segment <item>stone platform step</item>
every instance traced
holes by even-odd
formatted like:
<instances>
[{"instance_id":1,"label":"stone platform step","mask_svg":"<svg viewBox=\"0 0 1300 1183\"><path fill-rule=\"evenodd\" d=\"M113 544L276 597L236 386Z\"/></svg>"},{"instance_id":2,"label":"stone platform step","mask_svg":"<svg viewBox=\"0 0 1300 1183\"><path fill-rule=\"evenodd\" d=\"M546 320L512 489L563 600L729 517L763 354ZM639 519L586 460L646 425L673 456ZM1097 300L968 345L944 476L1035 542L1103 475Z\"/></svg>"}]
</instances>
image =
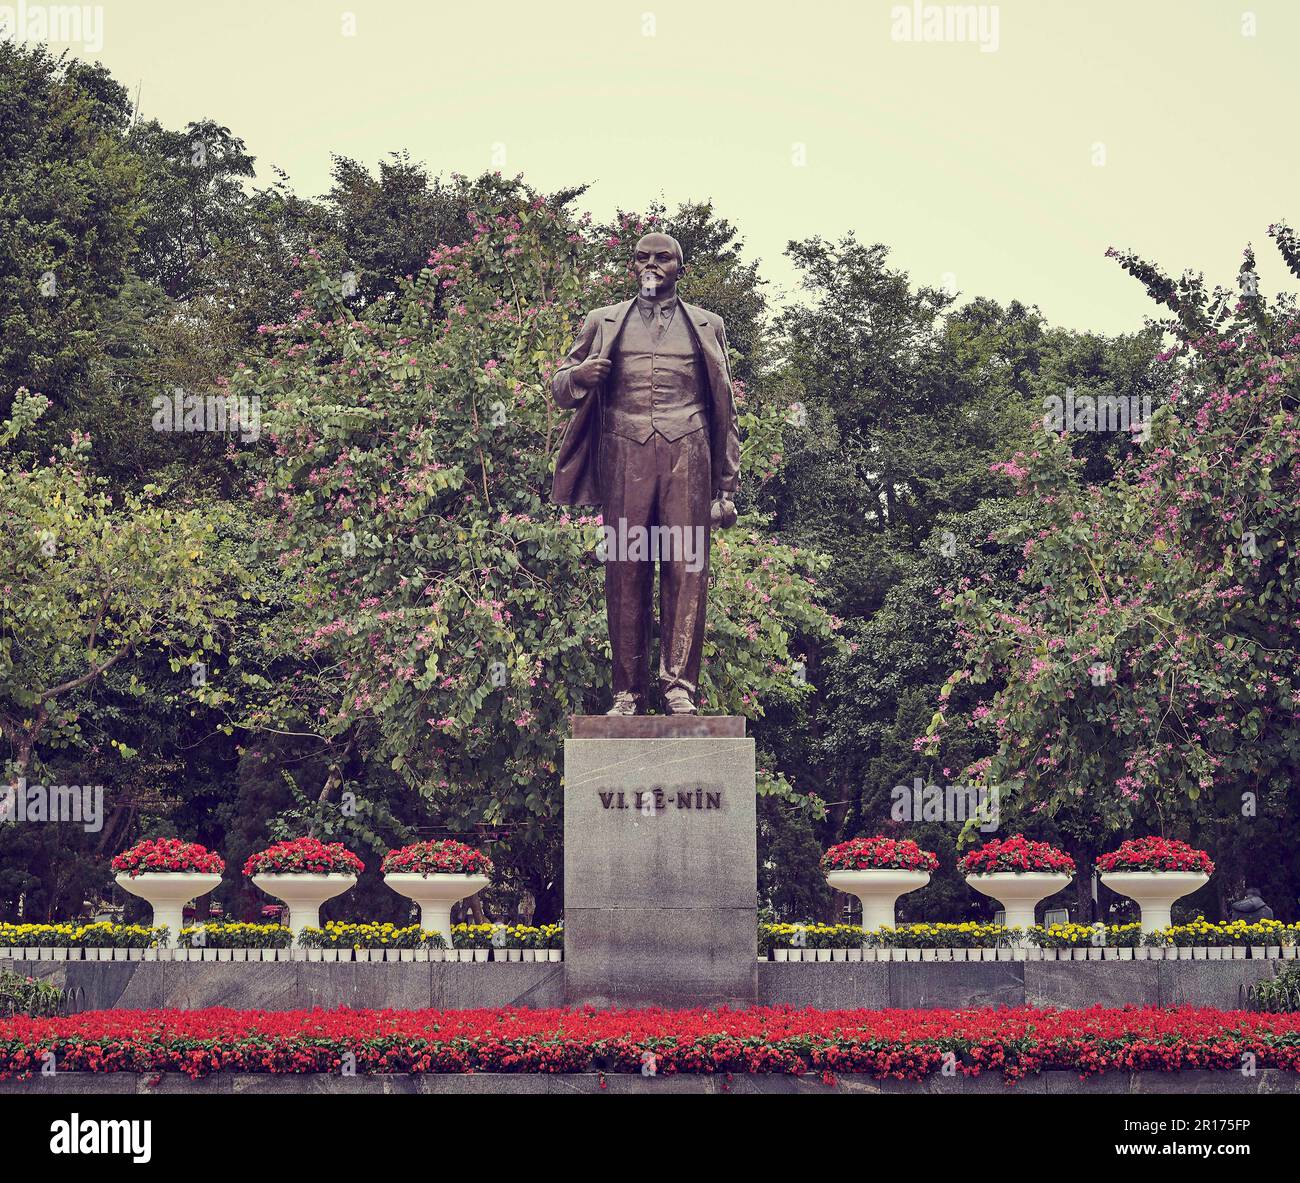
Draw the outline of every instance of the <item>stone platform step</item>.
<instances>
[{"instance_id":1,"label":"stone platform step","mask_svg":"<svg viewBox=\"0 0 1300 1183\"><path fill-rule=\"evenodd\" d=\"M655 1095L688 1094L948 1095L1011 1094L1046 1095L1300 1095L1300 1074L1262 1068L1249 1077L1237 1071L1109 1072L1083 1079L1075 1072L1051 1070L1008 1084L997 1071L974 1077L945 1077L937 1073L923 1080L878 1079L864 1074L838 1074L830 1085L819 1075L678 1074L650 1076L617 1073L362 1075L311 1074L293 1075L221 1073L194 1080L179 1073L150 1074L61 1072L51 1077L0 1080L0 1095L171 1095L175 1094L382 1095L514 1094L519 1095L626 1094Z\"/></svg>"}]
</instances>

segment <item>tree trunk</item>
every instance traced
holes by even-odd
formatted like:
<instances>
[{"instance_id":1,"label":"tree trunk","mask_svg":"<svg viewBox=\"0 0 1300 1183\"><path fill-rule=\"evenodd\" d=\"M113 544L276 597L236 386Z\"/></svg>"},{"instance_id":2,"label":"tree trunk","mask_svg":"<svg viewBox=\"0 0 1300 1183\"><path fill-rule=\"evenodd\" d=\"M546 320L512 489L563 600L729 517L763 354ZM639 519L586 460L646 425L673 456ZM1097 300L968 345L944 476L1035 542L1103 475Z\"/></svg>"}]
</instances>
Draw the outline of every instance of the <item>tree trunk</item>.
<instances>
[{"instance_id":1,"label":"tree trunk","mask_svg":"<svg viewBox=\"0 0 1300 1183\"><path fill-rule=\"evenodd\" d=\"M1076 906L1076 923L1090 924L1097 918L1091 890L1092 872L1091 856L1078 849L1071 852L1076 864L1075 880Z\"/></svg>"},{"instance_id":2,"label":"tree trunk","mask_svg":"<svg viewBox=\"0 0 1300 1183\"><path fill-rule=\"evenodd\" d=\"M558 881L542 882L534 881L531 886L536 902L533 918L533 924L539 926L558 922L562 915L562 887Z\"/></svg>"}]
</instances>

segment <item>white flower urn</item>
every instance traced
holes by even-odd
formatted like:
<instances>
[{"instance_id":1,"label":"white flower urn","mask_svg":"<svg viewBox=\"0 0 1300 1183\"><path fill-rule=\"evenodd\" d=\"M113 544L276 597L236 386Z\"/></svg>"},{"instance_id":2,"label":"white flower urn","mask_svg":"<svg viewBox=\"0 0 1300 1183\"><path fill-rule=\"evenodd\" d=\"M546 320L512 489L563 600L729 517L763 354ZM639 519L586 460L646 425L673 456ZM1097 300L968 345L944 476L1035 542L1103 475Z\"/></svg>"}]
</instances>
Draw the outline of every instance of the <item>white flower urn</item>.
<instances>
[{"instance_id":1,"label":"white flower urn","mask_svg":"<svg viewBox=\"0 0 1300 1183\"><path fill-rule=\"evenodd\" d=\"M439 932L451 948L451 907L459 901L472 896L487 886L490 881L487 875L456 873L421 873L394 872L384 874L384 882L394 891L415 901L421 909L421 927L426 930Z\"/></svg>"},{"instance_id":2,"label":"white flower urn","mask_svg":"<svg viewBox=\"0 0 1300 1183\"><path fill-rule=\"evenodd\" d=\"M984 872L965 876L967 884L976 890L997 900L1003 907L1006 927L1028 929L1035 925L1035 908L1038 903L1064 889L1073 880L1073 875L1062 872Z\"/></svg>"},{"instance_id":3,"label":"white flower urn","mask_svg":"<svg viewBox=\"0 0 1300 1183\"><path fill-rule=\"evenodd\" d=\"M184 872L143 872L134 876L124 873L115 875L115 881L122 889L147 901L153 908L152 927L168 927L167 946L172 947L177 945L183 925L183 909L189 902L212 891L221 883L221 876L214 873Z\"/></svg>"},{"instance_id":4,"label":"white flower urn","mask_svg":"<svg viewBox=\"0 0 1300 1183\"><path fill-rule=\"evenodd\" d=\"M860 900L863 912L862 925L864 932L873 932L883 927L894 927L896 902L901 895L917 890L927 885L930 879L930 872L894 868L833 869L825 873L828 884L835 889L855 896Z\"/></svg>"},{"instance_id":5,"label":"white flower urn","mask_svg":"<svg viewBox=\"0 0 1300 1183\"><path fill-rule=\"evenodd\" d=\"M1139 906L1142 931L1148 933L1171 926L1171 905L1177 900L1203 887L1209 880L1209 875L1203 872L1179 871L1116 871L1101 873L1100 880L1107 888L1136 902Z\"/></svg>"},{"instance_id":6,"label":"white flower urn","mask_svg":"<svg viewBox=\"0 0 1300 1183\"><path fill-rule=\"evenodd\" d=\"M257 873L252 876L252 881L258 888L287 905L290 913L287 925L292 929L295 945L305 927L320 927L319 911L324 902L341 894L357 884L357 876L349 873Z\"/></svg>"}]
</instances>

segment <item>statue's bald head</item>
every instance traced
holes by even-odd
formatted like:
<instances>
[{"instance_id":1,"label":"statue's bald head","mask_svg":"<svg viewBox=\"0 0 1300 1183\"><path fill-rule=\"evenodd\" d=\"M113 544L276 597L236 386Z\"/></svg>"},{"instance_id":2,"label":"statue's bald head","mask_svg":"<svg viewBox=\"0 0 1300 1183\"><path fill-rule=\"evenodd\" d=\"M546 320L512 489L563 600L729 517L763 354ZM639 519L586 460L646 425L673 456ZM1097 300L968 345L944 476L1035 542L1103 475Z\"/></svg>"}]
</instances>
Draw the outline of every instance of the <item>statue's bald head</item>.
<instances>
[{"instance_id":1,"label":"statue's bald head","mask_svg":"<svg viewBox=\"0 0 1300 1183\"><path fill-rule=\"evenodd\" d=\"M684 254L680 243L674 236L659 232L653 232L642 237L637 243L634 249L634 254L638 252L657 252L666 246L673 251L676 257L679 267L684 266Z\"/></svg>"},{"instance_id":2,"label":"statue's bald head","mask_svg":"<svg viewBox=\"0 0 1300 1183\"><path fill-rule=\"evenodd\" d=\"M636 243L631 265L643 295L668 296L674 294L679 277L684 268L684 257L680 243L672 235L656 232L645 235Z\"/></svg>"}]
</instances>

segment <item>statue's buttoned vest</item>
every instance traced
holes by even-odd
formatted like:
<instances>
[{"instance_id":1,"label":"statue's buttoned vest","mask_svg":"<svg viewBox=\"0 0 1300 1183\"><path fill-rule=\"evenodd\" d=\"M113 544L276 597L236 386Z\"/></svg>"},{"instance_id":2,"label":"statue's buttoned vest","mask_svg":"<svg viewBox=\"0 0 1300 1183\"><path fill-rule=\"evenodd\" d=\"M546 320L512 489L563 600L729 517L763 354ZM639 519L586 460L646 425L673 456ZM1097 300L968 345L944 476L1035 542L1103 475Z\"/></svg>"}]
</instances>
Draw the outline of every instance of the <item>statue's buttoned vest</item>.
<instances>
[{"instance_id":1,"label":"statue's buttoned vest","mask_svg":"<svg viewBox=\"0 0 1300 1183\"><path fill-rule=\"evenodd\" d=\"M671 442L709 425L705 368L694 337L679 303L662 335L658 331L658 313L648 321L635 304L628 314L611 355L612 370L608 388L610 393L605 410L605 430L643 444L657 431Z\"/></svg>"}]
</instances>

